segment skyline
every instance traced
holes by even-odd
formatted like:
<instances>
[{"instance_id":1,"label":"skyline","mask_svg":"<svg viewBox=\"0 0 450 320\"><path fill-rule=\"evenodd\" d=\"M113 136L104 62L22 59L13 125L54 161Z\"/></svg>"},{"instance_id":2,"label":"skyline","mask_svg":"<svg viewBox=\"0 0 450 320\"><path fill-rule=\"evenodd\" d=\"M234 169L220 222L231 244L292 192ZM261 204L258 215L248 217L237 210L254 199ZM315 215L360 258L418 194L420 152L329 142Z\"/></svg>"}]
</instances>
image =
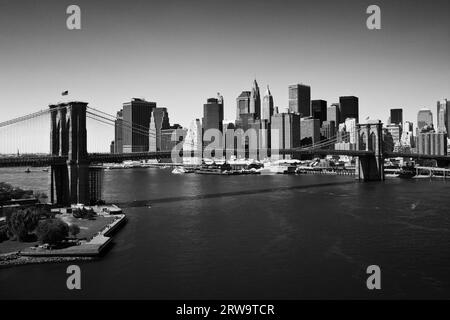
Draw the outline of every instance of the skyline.
<instances>
[{"instance_id":1,"label":"skyline","mask_svg":"<svg viewBox=\"0 0 450 320\"><path fill-rule=\"evenodd\" d=\"M225 119L235 119L235 101L241 90L250 90L252 80L256 78L261 87L270 86L275 106L288 107L288 85L302 83L311 86L311 100L322 99L330 104L338 102L339 96L357 96L360 100L361 120L368 116L386 121L390 108L404 108L404 120L415 120L419 109L424 107L434 110L436 101L450 96L449 85L450 63L447 57L450 47L449 19L443 19L449 5L447 1L436 1L432 5L409 0L396 3L379 2L382 12L382 30L371 31L365 28L367 1L348 1L345 9L330 1L322 1L317 4L304 4L293 1L283 1L283 7L272 1L262 4L247 0L235 10L236 2L199 1L189 6L179 1L159 2L132 1L128 3L97 1L93 2L79 1L82 12L82 31L68 31L65 27L67 1L49 1L38 6L33 0L18 5L14 2L1 0L0 39L4 58L0 80L2 107L1 121L40 109L58 101L62 91L69 90L71 99L87 101L92 106L112 113L133 97L141 97L168 108L173 115L173 122L187 127L193 118L200 118L204 101L221 91L225 101ZM409 12L403 12L406 5Z\"/></svg>"}]
</instances>

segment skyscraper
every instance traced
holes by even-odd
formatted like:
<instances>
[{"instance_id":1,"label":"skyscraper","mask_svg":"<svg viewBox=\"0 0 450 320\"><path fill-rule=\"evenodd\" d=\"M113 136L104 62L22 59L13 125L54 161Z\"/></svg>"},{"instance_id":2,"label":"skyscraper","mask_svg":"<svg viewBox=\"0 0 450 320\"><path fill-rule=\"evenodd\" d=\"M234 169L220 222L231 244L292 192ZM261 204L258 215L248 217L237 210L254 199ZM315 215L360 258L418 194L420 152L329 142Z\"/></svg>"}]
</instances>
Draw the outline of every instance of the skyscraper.
<instances>
[{"instance_id":1,"label":"skyscraper","mask_svg":"<svg viewBox=\"0 0 450 320\"><path fill-rule=\"evenodd\" d=\"M171 151L181 142L183 146L185 142L183 142L185 138L187 133L187 129L184 129L179 125L176 124L168 128L164 129L161 130L161 151Z\"/></svg>"},{"instance_id":2,"label":"skyscraper","mask_svg":"<svg viewBox=\"0 0 450 320\"><path fill-rule=\"evenodd\" d=\"M122 128L123 138L123 152L145 152L149 150L149 135L148 137L151 113L156 106L156 102L149 102L142 99L134 98L130 101L123 104L123 124Z\"/></svg>"},{"instance_id":3,"label":"skyscraper","mask_svg":"<svg viewBox=\"0 0 450 320\"><path fill-rule=\"evenodd\" d=\"M433 126L433 116L431 110L426 108L421 108L418 113L417 124L417 128L418 132L421 132L422 129L427 126Z\"/></svg>"},{"instance_id":4,"label":"skyscraper","mask_svg":"<svg viewBox=\"0 0 450 320\"><path fill-rule=\"evenodd\" d=\"M444 99L437 102L437 128L438 132L441 132L449 134L450 132L450 102L446 99Z\"/></svg>"},{"instance_id":5,"label":"skyscraper","mask_svg":"<svg viewBox=\"0 0 450 320\"><path fill-rule=\"evenodd\" d=\"M192 164L201 164L202 160L202 149L203 151L202 142L203 141L202 134L202 126L200 121L201 120L197 119L192 122L186 134L183 145L183 163Z\"/></svg>"},{"instance_id":6,"label":"skyscraper","mask_svg":"<svg viewBox=\"0 0 450 320\"><path fill-rule=\"evenodd\" d=\"M354 118L356 121L356 123L359 123L359 101L358 97L352 96L343 96L339 98L340 108L340 123L344 123L347 118Z\"/></svg>"},{"instance_id":7,"label":"skyscraper","mask_svg":"<svg viewBox=\"0 0 450 320\"><path fill-rule=\"evenodd\" d=\"M393 141L394 144L399 143L402 135L402 128L400 124L396 124L391 122L391 124L386 125L385 129L389 132L392 137Z\"/></svg>"},{"instance_id":8,"label":"skyscraper","mask_svg":"<svg viewBox=\"0 0 450 320\"><path fill-rule=\"evenodd\" d=\"M203 111L203 127L204 131L211 129L216 129L223 132L223 115L224 109L223 102L223 98L219 93L217 98L209 98L204 106Z\"/></svg>"},{"instance_id":9,"label":"skyscraper","mask_svg":"<svg viewBox=\"0 0 450 320\"><path fill-rule=\"evenodd\" d=\"M335 104L331 104L327 109L327 121L333 121L335 124L336 128L336 130L340 123L340 107L339 103L333 103Z\"/></svg>"},{"instance_id":10,"label":"skyscraper","mask_svg":"<svg viewBox=\"0 0 450 320\"><path fill-rule=\"evenodd\" d=\"M300 123L301 131L301 144L304 146L318 143L320 140L320 120L312 117L308 117L310 118L305 118L301 119L301 125Z\"/></svg>"},{"instance_id":11,"label":"skyscraper","mask_svg":"<svg viewBox=\"0 0 450 320\"><path fill-rule=\"evenodd\" d=\"M261 114L261 103L259 87L255 78L251 91L250 100L250 108L249 113L253 113L255 116L255 118L260 118Z\"/></svg>"},{"instance_id":12,"label":"skyscraper","mask_svg":"<svg viewBox=\"0 0 450 320\"><path fill-rule=\"evenodd\" d=\"M251 92L249 91L242 91L240 95L237 97L236 102L237 106L236 119L238 120L240 119L242 114L248 114L250 111L250 98Z\"/></svg>"},{"instance_id":13,"label":"skyscraper","mask_svg":"<svg viewBox=\"0 0 450 320\"><path fill-rule=\"evenodd\" d=\"M149 151L161 151L161 130L170 128L169 116L168 115L167 108L163 107L155 107L151 114L150 127L149 131L150 135L149 146Z\"/></svg>"},{"instance_id":14,"label":"skyscraper","mask_svg":"<svg viewBox=\"0 0 450 320\"><path fill-rule=\"evenodd\" d=\"M269 86L267 86L267 88L263 98L262 109L261 119L264 120L268 120L270 123L270 119L273 114L274 110L274 105L273 98L269 89Z\"/></svg>"},{"instance_id":15,"label":"skyscraper","mask_svg":"<svg viewBox=\"0 0 450 320\"><path fill-rule=\"evenodd\" d=\"M271 121L270 137L271 141L271 149L274 150L294 148L300 146L300 117L298 114L290 113L277 113L272 116Z\"/></svg>"},{"instance_id":16,"label":"skyscraper","mask_svg":"<svg viewBox=\"0 0 450 320\"><path fill-rule=\"evenodd\" d=\"M123 153L123 127L122 129L123 123L123 110L121 110L117 112L115 123L115 130L114 149L114 153Z\"/></svg>"},{"instance_id":17,"label":"skyscraper","mask_svg":"<svg viewBox=\"0 0 450 320\"><path fill-rule=\"evenodd\" d=\"M329 139L335 136L336 134L336 126L334 121L324 121L320 129L320 135L326 138L327 139Z\"/></svg>"},{"instance_id":18,"label":"skyscraper","mask_svg":"<svg viewBox=\"0 0 450 320\"><path fill-rule=\"evenodd\" d=\"M447 150L448 146L447 135L444 133L437 133L432 130L429 132L422 132L418 134L417 141L418 154L433 155L438 155L440 156L447 155Z\"/></svg>"},{"instance_id":19,"label":"skyscraper","mask_svg":"<svg viewBox=\"0 0 450 320\"><path fill-rule=\"evenodd\" d=\"M395 109L390 109L390 114L391 124L403 125L403 109L399 108Z\"/></svg>"},{"instance_id":20,"label":"skyscraper","mask_svg":"<svg viewBox=\"0 0 450 320\"><path fill-rule=\"evenodd\" d=\"M311 108L312 116L314 119L318 119L320 122L321 126L323 122L327 120L327 101L323 100L312 100L311 103Z\"/></svg>"},{"instance_id":21,"label":"skyscraper","mask_svg":"<svg viewBox=\"0 0 450 320\"><path fill-rule=\"evenodd\" d=\"M300 114L301 117L306 117L311 116L311 89L309 86L301 84L296 84L294 85L290 85L288 89L289 89L289 108L290 112Z\"/></svg>"}]
</instances>

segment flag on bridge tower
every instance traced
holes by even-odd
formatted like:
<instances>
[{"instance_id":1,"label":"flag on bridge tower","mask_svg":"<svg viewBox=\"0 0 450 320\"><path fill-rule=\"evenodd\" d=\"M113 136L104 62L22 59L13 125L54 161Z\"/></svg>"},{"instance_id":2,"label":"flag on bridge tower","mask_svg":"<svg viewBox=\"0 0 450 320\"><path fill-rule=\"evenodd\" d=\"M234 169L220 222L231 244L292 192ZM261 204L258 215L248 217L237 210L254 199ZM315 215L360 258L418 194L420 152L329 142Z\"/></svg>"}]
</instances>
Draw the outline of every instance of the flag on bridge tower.
<instances>
[{"instance_id":1,"label":"flag on bridge tower","mask_svg":"<svg viewBox=\"0 0 450 320\"><path fill-rule=\"evenodd\" d=\"M68 90L64 91L60 94L63 96L69 95L67 94L69 93Z\"/></svg>"}]
</instances>

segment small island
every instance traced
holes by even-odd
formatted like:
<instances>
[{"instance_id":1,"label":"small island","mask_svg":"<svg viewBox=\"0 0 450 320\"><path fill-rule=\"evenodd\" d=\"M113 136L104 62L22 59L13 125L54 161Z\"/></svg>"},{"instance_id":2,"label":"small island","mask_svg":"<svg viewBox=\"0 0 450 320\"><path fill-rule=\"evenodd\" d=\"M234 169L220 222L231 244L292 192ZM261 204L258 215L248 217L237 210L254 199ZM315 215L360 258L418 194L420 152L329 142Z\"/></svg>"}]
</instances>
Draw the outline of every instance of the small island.
<instances>
[{"instance_id":1,"label":"small island","mask_svg":"<svg viewBox=\"0 0 450 320\"><path fill-rule=\"evenodd\" d=\"M34 263L61 262L79 260L91 260L102 256L111 243L113 233L125 223L126 218L121 209L114 205L106 205L102 200L90 206L79 204L68 207L54 207L46 202L47 198L45 194L16 188L6 183L0 183L0 267L4 267Z\"/></svg>"}]
</instances>

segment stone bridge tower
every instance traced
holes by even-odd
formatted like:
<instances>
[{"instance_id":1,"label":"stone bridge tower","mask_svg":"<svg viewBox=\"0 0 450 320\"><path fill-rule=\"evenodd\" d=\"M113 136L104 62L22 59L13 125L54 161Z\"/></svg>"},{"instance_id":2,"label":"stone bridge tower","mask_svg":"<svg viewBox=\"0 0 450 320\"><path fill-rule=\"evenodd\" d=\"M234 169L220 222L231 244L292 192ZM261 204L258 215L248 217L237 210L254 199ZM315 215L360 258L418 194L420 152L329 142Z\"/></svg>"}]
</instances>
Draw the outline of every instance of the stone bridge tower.
<instances>
[{"instance_id":1,"label":"stone bridge tower","mask_svg":"<svg viewBox=\"0 0 450 320\"><path fill-rule=\"evenodd\" d=\"M383 140L382 125L381 120L375 123L363 124L356 124L356 149L360 151L370 151L374 153L372 154L358 157L356 161L356 176L359 180L368 181L384 181L384 168L383 145Z\"/></svg>"},{"instance_id":2,"label":"stone bridge tower","mask_svg":"<svg viewBox=\"0 0 450 320\"><path fill-rule=\"evenodd\" d=\"M87 103L81 102L69 102L56 105L50 105L50 119L51 123L50 138L50 153L54 156L68 157L65 165L51 165L51 202L60 205L68 205L74 203L79 203L88 204L89 200L89 163L87 151L86 112Z\"/></svg>"}]
</instances>

